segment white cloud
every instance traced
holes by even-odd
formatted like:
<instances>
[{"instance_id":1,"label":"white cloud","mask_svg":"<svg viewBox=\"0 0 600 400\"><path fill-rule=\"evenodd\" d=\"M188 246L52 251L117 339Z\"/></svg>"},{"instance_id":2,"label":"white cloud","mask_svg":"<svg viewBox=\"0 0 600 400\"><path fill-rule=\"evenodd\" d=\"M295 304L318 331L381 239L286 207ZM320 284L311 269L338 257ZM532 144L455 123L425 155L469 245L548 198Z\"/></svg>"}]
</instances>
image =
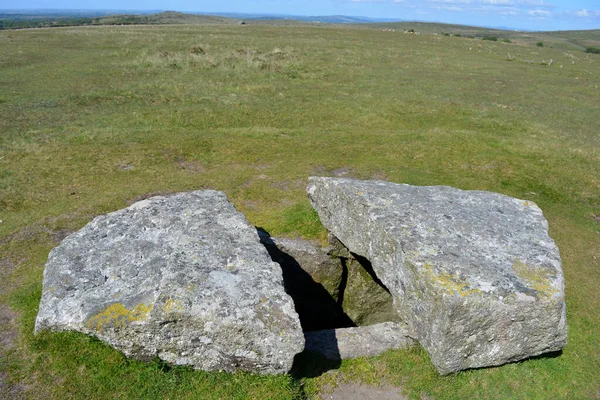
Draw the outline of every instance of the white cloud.
<instances>
[{"instance_id":1,"label":"white cloud","mask_svg":"<svg viewBox=\"0 0 600 400\"><path fill-rule=\"evenodd\" d=\"M546 3L544 0L518 0L516 3L523 6L541 7L548 8L554 8L555 6L551 4Z\"/></svg>"},{"instance_id":2,"label":"white cloud","mask_svg":"<svg viewBox=\"0 0 600 400\"><path fill-rule=\"evenodd\" d=\"M510 16L514 16L519 15L519 10L515 8L509 7L511 8L507 7L498 12L501 15Z\"/></svg>"},{"instance_id":3,"label":"white cloud","mask_svg":"<svg viewBox=\"0 0 600 400\"><path fill-rule=\"evenodd\" d=\"M437 4L470 4L473 2L470 0L427 0L428 3Z\"/></svg>"},{"instance_id":4,"label":"white cloud","mask_svg":"<svg viewBox=\"0 0 600 400\"><path fill-rule=\"evenodd\" d=\"M600 10L591 10L584 9L576 11L570 13L571 15L582 18L600 18Z\"/></svg>"},{"instance_id":5,"label":"white cloud","mask_svg":"<svg viewBox=\"0 0 600 400\"><path fill-rule=\"evenodd\" d=\"M387 4L410 9L414 12L423 13L431 13L443 11L455 13L464 13L484 15L488 16L523 17L528 17L532 19L565 18L580 18L600 20L600 10L593 10L585 9L570 11L561 10L553 4L554 0L336 0L338 1L357 4Z\"/></svg>"},{"instance_id":6,"label":"white cloud","mask_svg":"<svg viewBox=\"0 0 600 400\"><path fill-rule=\"evenodd\" d=\"M479 2L483 4L496 5L512 5L515 3L511 0L482 0Z\"/></svg>"},{"instance_id":7,"label":"white cloud","mask_svg":"<svg viewBox=\"0 0 600 400\"><path fill-rule=\"evenodd\" d=\"M426 1L418 0L341 0L343 1L357 3L402 3L406 5L410 4L410 5L419 7L436 6L440 6L444 5L449 6L453 5L459 7L467 6L471 9L479 7L490 7L505 8L509 7L513 10L517 8L522 9L552 9L556 7L548 3L544 0L424 0Z\"/></svg>"},{"instance_id":8,"label":"white cloud","mask_svg":"<svg viewBox=\"0 0 600 400\"><path fill-rule=\"evenodd\" d=\"M533 10L529 10L528 13L530 16L537 17L546 17L550 15L551 13L547 10L535 9Z\"/></svg>"}]
</instances>

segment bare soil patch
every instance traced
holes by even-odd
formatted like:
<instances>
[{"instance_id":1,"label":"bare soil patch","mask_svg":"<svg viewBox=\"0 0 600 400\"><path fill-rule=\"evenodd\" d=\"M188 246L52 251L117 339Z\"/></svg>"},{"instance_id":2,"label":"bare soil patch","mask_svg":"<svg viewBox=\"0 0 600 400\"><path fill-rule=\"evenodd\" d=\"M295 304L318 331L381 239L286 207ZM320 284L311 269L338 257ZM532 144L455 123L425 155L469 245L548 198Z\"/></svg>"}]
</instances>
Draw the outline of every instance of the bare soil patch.
<instances>
[{"instance_id":1,"label":"bare soil patch","mask_svg":"<svg viewBox=\"0 0 600 400\"><path fill-rule=\"evenodd\" d=\"M0 304L0 348L6 351L12 349L14 346L18 333L16 329L15 323L18 315L14 312L8 306L4 304Z\"/></svg>"},{"instance_id":2,"label":"bare soil patch","mask_svg":"<svg viewBox=\"0 0 600 400\"><path fill-rule=\"evenodd\" d=\"M17 321L18 314L13 311L7 304L0 304L0 362L15 345L18 336ZM23 398L23 389L21 385L14 385L9 383L5 372L0 371L0 398L6 399L19 398ZM6 282L8 274L15 268L15 265L7 259L0 259L0 282ZM0 296L8 291L9 287L0 283Z\"/></svg>"},{"instance_id":3,"label":"bare soil patch","mask_svg":"<svg viewBox=\"0 0 600 400\"><path fill-rule=\"evenodd\" d=\"M129 205L131 205L139 201L147 199L152 197L159 196L167 196L175 194L175 192L173 191L154 191L156 192L152 192L139 195L134 197L130 199L125 202Z\"/></svg>"},{"instance_id":4,"label":"bare soil patch","mask_svg":"<svg viewBox=\"0 0 600 400\"><path fill-rule=\"evenodd\" d=\"M5 399L22 399L25 397L24 393L26 388L22 385L16 384L14 385L7 382L6 378L6 374L0 372L0 398Z\"/></svg>"},{"instance_id":5,"label":"bare soil patch","mask_svg":"<svg viewBox=\"0 0 600 400\"><path fill-rule=\"evenodd\" d=\"M372 386L355 383L341 383L330 393L326 393L321 395L320 399L325 400L380 400L384 399L389 400L408 400L408 396L402 394L400 388L395 387L388 385L376 386Z\"/></svg>"},{"instance_id":6,"label":"bare soil patch","mask_svg":"<svg viewBox=\"0 0 600 400\"><path fill-rule=\"evenodd\" d=\"M178 160L176 163L177 165L180 169L195 173L203 173L207 172L207 168L204 166L196 162L194 162L183 160Z\"/></svg>"},{"instance_id":7,"label":"bare soil patch","mask_svg":"<svg viewBox=\"0 0 600 400\"><path fill-rule=\"evenodd\" d=\"M15 345L18 334L16 323L18 315L14 312L6 305L0 303L0 354L0 362ZM23 398L24 386L10 383L5 372L0 371L0 398L7 399L12 399Z\"/></svg>"}]
</instances>

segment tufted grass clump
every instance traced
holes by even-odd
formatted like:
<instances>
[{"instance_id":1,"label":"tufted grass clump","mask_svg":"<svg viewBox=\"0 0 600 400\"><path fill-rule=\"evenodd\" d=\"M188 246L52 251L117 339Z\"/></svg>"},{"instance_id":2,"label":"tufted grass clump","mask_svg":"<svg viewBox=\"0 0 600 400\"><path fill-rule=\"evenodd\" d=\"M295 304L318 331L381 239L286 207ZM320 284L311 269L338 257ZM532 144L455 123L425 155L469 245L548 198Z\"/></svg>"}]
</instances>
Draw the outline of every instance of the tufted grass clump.
<instances>
[{"instance_id":1,"label":"tufted grass clump","mask_svg":"<svg viewBox=\"0 0 600 400\"><path fill-rule=\"evenodd\" d=\"M262 51L249 47L233 49L219 48L208 46L193 46L187 51L164 51L139 57L134 65L146 69L182 69L193 70L215 68L230 70L256 70L268 72L282 72L288 69L294 69L296 60L292 49L287 48L283 50L279 48L275 48L269 51Z\"/></svg>"}]
</instances>

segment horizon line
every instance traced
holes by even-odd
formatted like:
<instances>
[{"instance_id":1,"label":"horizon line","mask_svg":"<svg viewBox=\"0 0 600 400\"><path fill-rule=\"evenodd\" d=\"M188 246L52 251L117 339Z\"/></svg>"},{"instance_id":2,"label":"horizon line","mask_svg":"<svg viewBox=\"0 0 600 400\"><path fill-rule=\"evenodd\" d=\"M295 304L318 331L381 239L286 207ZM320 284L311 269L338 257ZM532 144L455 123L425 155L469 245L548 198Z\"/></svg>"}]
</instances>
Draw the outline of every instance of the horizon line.
<instances>
[{"instance_id":1,"label":"horizon line","mask_svg":"<svg viewBox=\"0 0 600 400\"><path fill-rule=\"evenodd\" d=\"M372 20L364 23L416 23L439 24L508 31L533 32L557 32L580 31L589 31L600 30L600 28L582 29L568 29L540 30L520 28L502 27L498 27L482 25L476 25L452 23L439 21L411 20L396 18L372 17L361 15L333 14L321 14L321 15L274 13L267 12L261 13L255 13L232 11L226 11L214 12L187 10L182 11L171 9L162 9L96 8L0 8L0 13L5 12L17 12L46 11L44 12L59 11L82 12L142 12L146 14L168 12L176 12L193 15L204 15L219 16L228 18L225 14L234 14L250 16L281 17L323 18L332 17L339 17L358 18Z\"/></svg>"}]
</instances>

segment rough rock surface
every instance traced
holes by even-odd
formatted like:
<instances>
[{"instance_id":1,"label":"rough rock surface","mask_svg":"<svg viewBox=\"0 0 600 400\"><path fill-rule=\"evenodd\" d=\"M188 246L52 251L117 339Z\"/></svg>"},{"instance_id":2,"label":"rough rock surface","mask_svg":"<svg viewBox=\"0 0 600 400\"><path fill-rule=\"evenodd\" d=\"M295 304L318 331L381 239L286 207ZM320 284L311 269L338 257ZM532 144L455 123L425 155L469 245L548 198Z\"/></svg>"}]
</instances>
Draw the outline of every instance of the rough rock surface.
<instances>
[{"instance_id":1,"label":"rough rock surface","mask_svg":"<svg viewBox=\"0 0 600 400\"><path fill-rule=\"evenodd\" d=\"M370 356L375 356L392 349L401 349L415 345L415 341L407 336L406 324L394 322L386 322L368 326L344 328L309 332L305 332L306 344L305 349L320 353L328 359L337 360Z\"/></svg>"},{"instance_id":2,"label":"rough rock surface","mask_svg":"<svg viewBox=\"0 0 600 400\"><path fill-rule=\"evenodd\" d=\"M290 370L294 356L303 350L304 338L292 300L284 291L280 266L272 261L264 246L260 244L257 232L229 202L223 193L214 191L197 191L165 197L155 197L138 202L125 209L96 218L81 230L69 236L51 252L44 272L43 291L35 330L75 330L98 337L131 357L139 359L149 359L156 356L170 363L206 370L242 370L259 373L285 373Z\"/></svg>"},{"instance_id":3,"label":"rough rock surface","mask_svg":"<svg viewBox=\"0 0 600 400\"><path fill-rule=\"evenodd\" d=\"M351 251L370 260L375 273L393 295L395 307L403 321L407 322L409 334L423 345L440 373L445 374L468 368L492 366L562 349L567 339L563 277L558 249L548 234L548 226L540 209L534 203L494 193L479 191L465 191L449 187L421 187L378 181L363 181L335 178L309 178L308 194L324 225Z\"/></svg>"}]
</instances>

